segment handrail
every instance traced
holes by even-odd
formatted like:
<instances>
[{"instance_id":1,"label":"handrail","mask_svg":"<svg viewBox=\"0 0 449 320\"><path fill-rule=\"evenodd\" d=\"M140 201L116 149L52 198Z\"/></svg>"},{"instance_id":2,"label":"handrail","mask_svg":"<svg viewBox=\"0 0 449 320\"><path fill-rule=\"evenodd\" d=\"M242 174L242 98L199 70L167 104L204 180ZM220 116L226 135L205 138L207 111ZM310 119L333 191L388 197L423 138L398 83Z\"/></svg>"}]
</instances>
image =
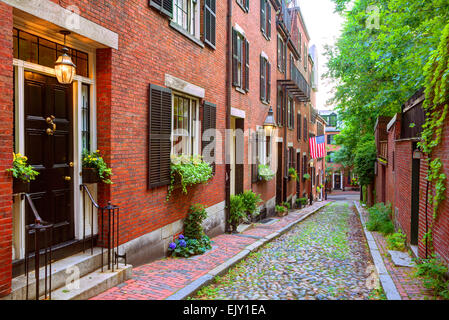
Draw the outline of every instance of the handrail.
<instances>
[{"instance_id":1,"label":"handrail","mask_svg":"<svg viewBox=\"0 0 449 320\"><path fill-rule=\"evenodd\" d=\"M80 190L83 190L84 189L87 193L93 204L97 209L100 209L100 207L97 203L93 198L93 197L90 192L87 186L83 184L80 185Z\"/></svg>"},{"instance_id":2,"label":"handrail","mask_svg":"<svg viewBox=\"0 0 449 320\"><path fill-rule=\"evenodd\" d=\"M30 196L30 195L25 193L21 195L26 199L32 211L35 218L35 223L43 225L44 224L49 224L43 220L38 213L33 201Z\"/></svg>"}]
</instances>

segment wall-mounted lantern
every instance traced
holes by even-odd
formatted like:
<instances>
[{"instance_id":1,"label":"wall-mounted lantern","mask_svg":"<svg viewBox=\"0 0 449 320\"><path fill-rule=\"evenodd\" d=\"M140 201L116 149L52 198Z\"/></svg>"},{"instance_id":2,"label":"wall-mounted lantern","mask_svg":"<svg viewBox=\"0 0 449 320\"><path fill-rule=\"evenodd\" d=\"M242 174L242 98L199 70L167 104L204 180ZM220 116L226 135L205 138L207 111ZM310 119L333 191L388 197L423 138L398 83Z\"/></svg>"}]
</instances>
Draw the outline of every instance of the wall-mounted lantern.
<instances>
[{"instance_id":1,"label":"wall-mounted lantern","mask_svg":"<svg viewBox=\"0 0 449 320\"><path fill-rule=\"evenodd\" d=\"M272 109L272 107L270 107L268 114L263 126L267 135L270 136L272 131L276 126L275 120L274 117L274 113Z\"/></svg>"}]
</instances>

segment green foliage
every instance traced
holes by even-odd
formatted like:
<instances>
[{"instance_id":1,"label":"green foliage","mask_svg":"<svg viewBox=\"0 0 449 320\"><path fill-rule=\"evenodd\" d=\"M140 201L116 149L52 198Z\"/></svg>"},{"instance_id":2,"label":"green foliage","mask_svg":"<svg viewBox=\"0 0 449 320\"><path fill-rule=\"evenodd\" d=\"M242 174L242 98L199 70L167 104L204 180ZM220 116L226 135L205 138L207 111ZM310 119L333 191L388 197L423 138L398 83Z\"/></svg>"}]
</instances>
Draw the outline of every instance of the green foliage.
<instances>
[{"instance_id":1,"label":"green foliage","mask_svg":"<svg viewBox=\"0 0 449 320\"><path fill-rule=\"evenodd\" d=\"M403 251L405 250L406 235L402 233L401 229L396 233L394 233L386 236L387 246L388 244L388 249L392 250Z\"/></svg>"},{"instance_id":2,"label":"green foliage","mask_svg":"<svg viewBox=\"0 0 449 320\"><path fill-rule=\"evenodd\" d=\"M187 195L187 187L190 186L202 183L205 183L211 179L213 175L212 172L213 171L211 165L203 161L201 156L192 156L182 155L180 156L172 155L171 160L171 183L169 187L167 197L167 202L170 197L175 184L176 177L179 177L183 193Z\"/></svg>"},{"instance_id":3,"label":"green foliage","mask_svg":"<svg viewBox=\"0 0 449 320\"><path fill-rule=\"evenodd\" d=\"M377 231L385 235L391 234L395 231L394 226L390 218L391 208L391 203L387 206L382 203L377 203L372 207L368 209L369 217L368 221L366 226L369 231Z\"/></svg>"},{"instance_id":4,"label":"green foliage","mask_svg":"<svg viewBox=\"0 0 449 320\"><path fill-rule=\"evenodd\" d=\"M185 238L181 235L180 237L170 244L168 251L169 255L176 257L182 257L187 258L191 256L196 255L204 254L206 251L211 249L211 242L209 237L205 235L199 239L190 239L186 237Z\"/></svg>"},{"instance_id":5,"label":"green foliage","mask_svg":"<svg viewBox=\"0 0 449 320\"><path fill-rule=\"evenodd\" d=\"M18 179L28 183L32 180L35 180L37 175L39 175L39 172L35 171L32 166L27 164L28 158L24 156L19 153L15 154L13 152L13 167L9 169L6 170L7 172L11 172L13 177L16 179Z\"/></svg>"},{"instance_id":6,"label":"green foliage","mask_svg":"<svg viewBox=\"0 0 449 320\"><path fill-rule=\"evenodd\" d=\"M276 205L275 208L276 212L282 214L286 213L288 211L287 207L286 207L282 205Z\"/></svg>"},{"instance_id":7,"label":"green foliage","mask_svg":"<svg viewBox=\"0 0 449 320\"><path fill-rule=\"evenodd\" d=\"M372 134L376 119L380 116L391 116L400 111L404 102L427 83L433 82L432 88L436 90L431 96L426 91L426 97L437 97L441 101L443 97L447 97L447 54L447 48L440 44L440 55L434 55L441 37L445 32L445 26L449 20L449 2L445 0L334 0L336 10L345 20L341 35L333 47L326 47L328 59L326 77L337 84L335 93L329 104L336 105L340 120L345 124L335 143L343 147L333 154L334 161L350 168L357 156L356 149L364 143L363 138ZM366 23L370 18L371 13L367 8L371 5L377 5L379 9L379 29L368 29ZM371 157L365 163L359 156L359 163L354 163L354 170L367 171L365 164L371 163ZM433 128L429 126L428 135L438 134L436 120ZM428 67L427 78L431 80L426 80L425 65L430 60L436 63ZM441 119L443 115L442 111L431 118ZM371 175L368 171L368 182ZM362 185L367 182L363 178ZM357 168L361 164L364 168Z\"/></svg>"},{"instance_id":8,"label":"green foliage","mask_svg":"<svg viewBox=\"0 0 449 320\"><path fill-rule=\"evenodd\" d=\"M291 204L288 202L283 202L282 205L283 206L289 210L291 209Z\"/></svg>"},{"instance_id":9,"label":"green foliage","mask_svg":"<svg viewBox=\"0 0 449 320\"><path fill-rule=\"evenodd\" d=\"M294 181L299 181L298 173L297 172L295 168L291 167L290 167L288 171L288 173L292 179L296 180Z\"/></svg>"},{"instance_id":10,"label":"green foliage","mask_svg":"<svg viewBox=\"0 0 449 320\"><path fill-rule=\"evenodd\" d=\"M435 256L430 259L425 259L418 263L416 273L415 271L415 276L422 278L423 283L426 288L433 290L435 296L439 296L445 299L449 299L449 290L448 288L449 284L446 279L446 275L449 269Z\"/></svg>"},{"instance_id":11,"label":"green foliage","mask_svg":"<svg viewBox=\"0 0 449 320\"><path fill-rule=\"evenodd\" d=\"M202 225L203 221L207 218L207 213L204 206L200 204L195 204L191 206L188 214L184 221L184 234L187 238L199 240L205 235Z\"/></svg>"},{"instance_id":12,"label":"green foliage","mask_svg":"<svg viewBox=\"0 0 449 320\"><path fill-rule=\"evenodd\" d=\"M259 214L258 205L258 204L262 202L260 195L255 193L251 190L247 190L241 195L244 205L246 212L249 216L257 215Z\"/></svg>"},{"instance_id":13,"label":"green foliage","mask_svg":"<svg viewBox=\"0 0 449 320\"><path fill-rule=\"evenodd\" d=\"M354 165L354 173L358 175L360 184L365 186L373 182L374 176L374 168L375 162L377 158L377 152L374 137L372 134L367 134L361 138L360 142L355 150Z\"/></svg>"},{"instance_id":14,"label":"green foliage","mask_svg":"<svg viewBox=\"0 0 449 320\"><path fill-rule=\"evenodd\" d=\"M229 220L228 222L236 227L242 222L245 217L246 219L246 209L244 201L242 195L231 195L230 202L230 215Z\"/></svg>"},{"instance_id":15,"label":"green foliage","mask_svg":"<svg viewBox=\"0 0 449 320\"><path fill-rule=\"evenodd\" d=\"M98 150L94 152L90 152L86 150L83 150L82 155L82 168L91 168L96 170L99 176L103 183L108 184L112 184L110 178L112 175L112 169L108 167L106 163L100 154L100 151Z\"/></svg>"},{"instance_id":16,"label":"green foliage","mask_svg":"<svg viewBox=\"0 0 449 320\"><path fill-rule=\"evenodd\" d=\"M270 181L274 178L275 174L271 169L270 166L261 164L258 167L258 173L259 177L263 179L265 181Z\"/></svg>"},{"instance_id":17,"label":"green foliage","mask_svg":"<svg viewBox=\"0 0 449 320\"><path fill-rule=\"evenodd\" d=\"M304 205L304 206L308 204L308 199L304 197L299 199L302 205Z\"/></svg>"},{"instance_id":18,"label":"green foliage","mask_svg":"<svg viewBox=\"0 0 449 320\"><path fill-rule=\"evenodd\" d=\"M306 180L310 180L311 178L310 174L307 173L303 175L303 179Z\"/></svg>"}]
</instances>

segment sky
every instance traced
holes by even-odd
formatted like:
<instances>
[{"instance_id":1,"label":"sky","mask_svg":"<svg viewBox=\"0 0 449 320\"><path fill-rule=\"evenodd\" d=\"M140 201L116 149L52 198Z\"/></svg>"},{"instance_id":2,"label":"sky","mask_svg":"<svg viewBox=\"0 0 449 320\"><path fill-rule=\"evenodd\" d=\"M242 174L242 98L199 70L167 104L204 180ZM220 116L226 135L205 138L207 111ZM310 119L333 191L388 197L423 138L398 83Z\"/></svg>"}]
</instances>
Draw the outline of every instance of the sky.
<instances>
[{"instance_id":1,"label":"sky","mask_svg":"<svg viewBox=\"0 0 449 320\"><path fill-rule=\"evenodd\" d=\"M324 47L326 44L333 45L340 34L343 22L343 18L338 14L334 12L335 4L330 0L296 0L300 7L309 34L311 39L311 45L316 44L318 51L318 71L320 75L319 84L317 95L317 104L316 108L319 110L324 109L333 109L333 106L327 106L326 103L332 96L333 85L327 79L323 80L321 76L327 71L326 64L327 60L324 54Z\"/></svg>"}]
</instances>

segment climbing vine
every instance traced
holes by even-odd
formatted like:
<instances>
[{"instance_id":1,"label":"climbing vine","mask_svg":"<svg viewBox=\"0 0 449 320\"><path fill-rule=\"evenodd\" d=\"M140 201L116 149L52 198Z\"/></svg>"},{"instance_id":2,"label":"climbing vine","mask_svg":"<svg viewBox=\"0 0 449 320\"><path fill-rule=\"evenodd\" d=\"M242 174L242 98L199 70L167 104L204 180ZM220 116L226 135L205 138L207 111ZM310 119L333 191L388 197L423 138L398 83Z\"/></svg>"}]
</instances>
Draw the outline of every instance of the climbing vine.
<instances>
[{"instance_id":1,"label":"climbing vine","mask_svg":"<svg viewBox=\"0 0 449 320\"><path fill-rule=\"evenodd\" d=\"M449 56L449 24L447 24L442 33L440 44L437 49L432 54L424 70L426 79L425 98L423 106L426 116L426 121L423 127L422 140L419 144L421 150L427 154L428 173L427 180L434 185L434 192L428 197L433 206L433 219L428 231L424 236L423 241L429 245L431 251L433 251L433 228L438 218L438 214L440 206L445 197L447 176L443 172L443 163L439 157L432 158L432 154L435 148L441 144L444 123L447 117L449 109L449 101L448 97L449 87L449 68L448 64Z\"/></svg>"}]
</instances>

